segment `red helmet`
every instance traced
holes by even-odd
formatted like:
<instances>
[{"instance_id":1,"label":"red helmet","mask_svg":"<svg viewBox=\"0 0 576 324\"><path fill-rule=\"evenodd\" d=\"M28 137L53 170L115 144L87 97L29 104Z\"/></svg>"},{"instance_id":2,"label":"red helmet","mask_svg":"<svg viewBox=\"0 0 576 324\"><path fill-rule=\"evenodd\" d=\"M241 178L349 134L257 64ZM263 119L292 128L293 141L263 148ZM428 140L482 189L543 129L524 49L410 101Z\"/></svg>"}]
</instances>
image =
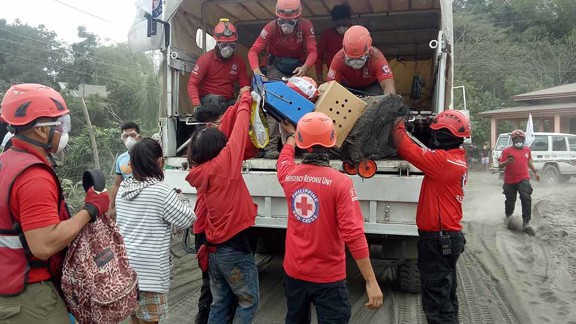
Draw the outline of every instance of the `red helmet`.
<instances>
[{"instance_id":1,"label":"red helmet","mask_svg":"<svg viewBox=\"0 0 576 324\"><path fill-rule=\"evenodd\" d=\"M360 58L367 54L370 49L372 45L372 39L368 30L364 26L356 25L352 26L345 32L343 40L343 47L345 55L350 58Z\"/></svg>"},{"instance_id":2,"label":"red helmet","mask_svg":"<svg viewBox=\"0 0 576 324\"><path fill-rule=\"evenodd\" d=\"M233 24L229 22L229 19L225 18L221 18L219 22L215 27L213 32L213 36L216 41L222 43L231 42L235 42L238 40L238 36L236 28Z\"/></svg>"},{"instance_id":3,"label":"red helmet","mask_svg":"<svg viewBox=\"0 0 576 324\"><path fill-rule=\"evenodd\" d=\"M436 117L430 126L430 128L434 130L438 130L444 128L448 129L454 136L462 138L471 137L471 125L468 117L461 112L456 110L445 110L436 116Z\"/></svg>"},{"instance_id":4,"label":"red helmet","mask_svg":"<svg viewBox=\"0 0 576 324\"><path fill-rule=\"evenodd\" d=\"M295 19L300 17L302 12L301 0L277 0L276 7L276 13L277 17L284 19Z\"/></svg>"},{"instance_id":5,"label":"red helmet","mask_svg":"<svg viewBox=\"0 0 576 324\"><path fill-rule=\"evenodd\" d=\"M317 145L329 148L334 146L336 143L336 134L334 125L331 119L326 114L319 112L311 112L304 115L298 122L296 132L296 145L301 148L305 149Z\"/></svg>"},{"instance_id":6,"label":"red helmet","mask_svg":"<svg viewBox=\"0 0 576 324\"><path fill-rule=\"evenodd\" d=\"M69 111L63 98L60 94L52 88L38 84L19 84L14 86L7 90L0 106L2 119L11 126L24 126L42 117L53 118L69 114Z\"/></svg>"},{"instance_id":7,"label":"red helmet","mask_svg":"<svg viewBox=\"0 0 576 324\"><path fill-rule=\"evenodd\" d=\"M512 139L517 137L526 138L526 136L525 132L519 129L515 129L517 130L512 131L511 136Z\"/></svg>"}]
</instances>

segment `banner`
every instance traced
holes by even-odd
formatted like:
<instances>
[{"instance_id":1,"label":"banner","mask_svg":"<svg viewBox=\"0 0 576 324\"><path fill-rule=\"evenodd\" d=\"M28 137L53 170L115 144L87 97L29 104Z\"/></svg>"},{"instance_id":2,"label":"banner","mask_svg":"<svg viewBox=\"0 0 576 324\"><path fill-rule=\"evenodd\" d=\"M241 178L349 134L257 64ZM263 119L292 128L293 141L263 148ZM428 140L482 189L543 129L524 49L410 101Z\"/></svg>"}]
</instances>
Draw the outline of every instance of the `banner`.
<instances>
[{"instance_id":1,"label":"banner","mask_svg":"<svg viewBox=\"0 0 576 324\"><path fill-rule=\"evenodd\" d=\"M527 123L526 136L525 145L529 147L531 146L535 139L534 133L534 129L533 122L531 114L529 114L528 122Z\"/></svg>"}]
</instances>

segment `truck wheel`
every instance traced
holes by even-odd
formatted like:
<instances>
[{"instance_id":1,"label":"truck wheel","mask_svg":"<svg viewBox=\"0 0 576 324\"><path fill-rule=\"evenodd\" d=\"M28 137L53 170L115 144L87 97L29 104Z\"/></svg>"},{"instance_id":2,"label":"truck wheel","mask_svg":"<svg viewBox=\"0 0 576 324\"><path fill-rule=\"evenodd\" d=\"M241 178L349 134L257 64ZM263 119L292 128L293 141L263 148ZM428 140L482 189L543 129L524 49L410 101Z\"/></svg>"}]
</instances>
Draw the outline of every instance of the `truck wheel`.
<instances>
[{"instance_id":1,"label":"truck wheel","mask_svg":"<svg viewBox=\"0 0 576 324\"><path fill-rule=\"evenodd\" d=\"M557 168L553 165L548 164L544 168L542 174L542 182L547 185L553 185L557 184L560 180L560 174Z\"/></svg>"},{"instance_id":2,"label":"truck wheel","mask_svg":"<svg viewBox=\"0 0 576 324\"><path fill-rule=\"evenodd\" d=\"M417 265L417 259L406 259L403 264L399 265L397 268L397 273L396 277L400 290L401 291L409 293L421 293L421 287L420 274Z\"/></svg>"}]
</instances>

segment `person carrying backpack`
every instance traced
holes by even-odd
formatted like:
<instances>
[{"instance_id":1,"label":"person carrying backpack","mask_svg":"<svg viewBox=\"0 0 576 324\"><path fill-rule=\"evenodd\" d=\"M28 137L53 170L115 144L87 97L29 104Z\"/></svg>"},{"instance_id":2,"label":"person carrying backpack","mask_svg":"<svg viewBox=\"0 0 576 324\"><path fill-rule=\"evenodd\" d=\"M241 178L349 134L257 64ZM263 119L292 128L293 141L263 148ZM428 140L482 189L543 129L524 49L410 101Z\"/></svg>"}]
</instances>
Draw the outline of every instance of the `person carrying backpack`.
<instances>
[{"instance_id":1,"label":"person carrying backpack","mask_svg":"<svg viewBox=\"0 0 576 324\"><path fill-rule=\"evenodd\" d=\"M171 226L181 229L189 228L196 219L188 200L177 190L164 183L162 149L157 141L150 138L144 138L130 150L130 164L132 168L133 177L122 182L116 198L117 224L125 242L127 252L131 267L135 270L138 276L139 294L139 304L132 318L133 324L157 323L167 315L168 309L168 295L170 284L170 273L171 267L170 256Z\"/></svg>"},{"instance_id":2,"label":"person carrying backpack","mask_svg":"<svg viewBox=\"0 0 576 324\"><path fill-rule=\"evenodd\" d=\"M55 163L53 154L60 152L66 147L71 126L69 111L62 96L52 88L38 84L20 84L13 86L6 92L0 105L2 118L14 132L13 146L0 155L0 251L0 321L19 324L54 324L69 323L69 318L65 303L59 292L63 261L66 253L66 247L75 239L85 226L107 211L109 204L108 192L97 193L92 187L87 191L84 208L73 216L69 214L59 179L54 171Z\"/></svg>"}]
</instances>

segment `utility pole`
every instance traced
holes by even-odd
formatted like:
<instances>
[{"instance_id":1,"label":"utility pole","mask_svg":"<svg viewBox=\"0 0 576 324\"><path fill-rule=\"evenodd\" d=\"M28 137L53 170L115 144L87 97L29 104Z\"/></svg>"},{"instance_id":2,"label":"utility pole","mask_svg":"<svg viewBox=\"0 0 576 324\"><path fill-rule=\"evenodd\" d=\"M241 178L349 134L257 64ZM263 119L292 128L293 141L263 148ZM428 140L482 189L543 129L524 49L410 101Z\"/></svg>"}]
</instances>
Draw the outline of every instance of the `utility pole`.
<instances>
[{"instance_id":1,"label":"utility pole","mask_svg":"<svg viewBox=\"0 0 576 324\"><path fill-rule=\"evenodd\" d=\"M99 159L98 149L94 131L89 114L87 106L84 99L85 93L85 85L81 85L82 87L82 94L79 96L82 104L85 117L92 146L92 150L95 168L97 169L101 169Z\"/></svg>"}]
</instances>

